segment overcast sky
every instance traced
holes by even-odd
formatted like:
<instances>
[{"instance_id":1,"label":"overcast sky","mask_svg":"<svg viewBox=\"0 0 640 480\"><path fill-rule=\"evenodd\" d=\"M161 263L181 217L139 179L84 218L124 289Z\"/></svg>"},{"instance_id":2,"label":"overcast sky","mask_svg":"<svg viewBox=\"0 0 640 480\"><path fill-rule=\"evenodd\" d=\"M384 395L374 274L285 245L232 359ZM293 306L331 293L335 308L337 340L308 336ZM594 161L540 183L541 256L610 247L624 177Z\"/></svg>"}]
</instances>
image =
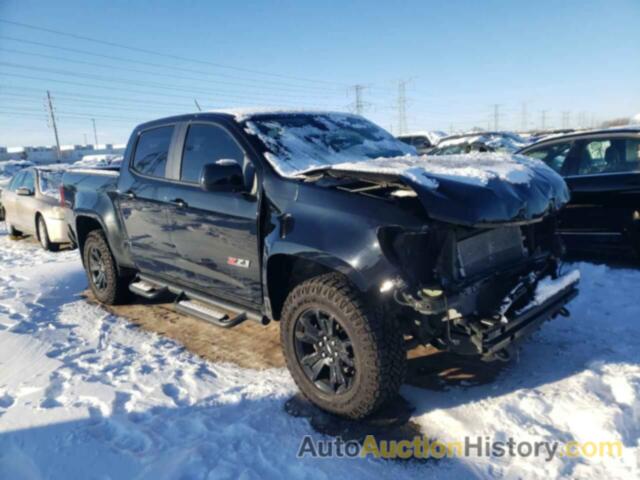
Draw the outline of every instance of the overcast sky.
<instances>
[{"instance_id":1,"label":"overcast sky","mask_svg":"<svg viewBox=\"0 0 640 480\"><path fill-rule=\"evenodd\" d=\"M407 126L411 130L429 129L454 130L494 126L497 105L499 129L540 128L544 116L546 127L581 124L640 113L640 0L578 1L404 1L400 2L344 1L307 2L299 1L248 2L172 1L0 0L0 20L25 24L0 22L0 145L53 144L53 134L48 125L44 106L45 91L50 89L59 119L61 143L75 144L93 140L91 118L95 118L99 142L123 143L134 124L165 115L195 111L195 98L203 109L226 107L269 106L343 110L355 108L353 85L362 85L363 115L398 133L398 81L406 81Z\"/></svg>"}]
</instances>

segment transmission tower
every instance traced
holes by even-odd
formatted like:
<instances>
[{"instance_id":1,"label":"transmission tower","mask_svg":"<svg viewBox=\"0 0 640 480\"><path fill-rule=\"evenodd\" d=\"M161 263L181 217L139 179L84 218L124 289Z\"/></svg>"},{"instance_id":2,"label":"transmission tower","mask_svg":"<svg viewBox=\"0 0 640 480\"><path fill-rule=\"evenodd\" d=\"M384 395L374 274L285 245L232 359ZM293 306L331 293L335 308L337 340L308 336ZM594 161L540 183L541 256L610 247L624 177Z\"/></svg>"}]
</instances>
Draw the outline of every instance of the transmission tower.
<instances>
[{"instance_id":1,"label":"transmission tower","mask_svg":"<svg viewBox=\"0 0 640 480\"><path fill-rule=\"evenodd\" d=\"M498 104L494 104L493 107L493 127L494 131L499 131L500 110L500 105Z\"/></svg>"},{"instance_id":2,"label":"transmission tower","mask_svg":"<svg viewBox=\"0 0 640 480\"><path fill-rule=\"evenodd\" d=\"M398 84L398 96L397 100L398 116L398 126L399 134L403 134L407 132L407 110L406 87L408 81L404 80L400 80Z\"/></svg>"}]
</instances>

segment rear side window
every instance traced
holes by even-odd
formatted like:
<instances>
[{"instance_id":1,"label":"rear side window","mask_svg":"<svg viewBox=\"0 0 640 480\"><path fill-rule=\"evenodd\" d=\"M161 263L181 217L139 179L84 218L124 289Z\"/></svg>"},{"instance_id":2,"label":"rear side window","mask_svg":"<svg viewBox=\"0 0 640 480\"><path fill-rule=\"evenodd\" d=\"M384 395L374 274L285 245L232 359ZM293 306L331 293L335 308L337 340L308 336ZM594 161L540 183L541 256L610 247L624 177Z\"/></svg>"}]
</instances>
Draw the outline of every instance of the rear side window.
<instances>
[{"instance_id":1,"label":"rear side window","mask_svg":"<svg viewBox=\"0 0 640 480\"><path fill-rule=\"evenodd\" d=\"M581 154L578 171L579 175L601 174L612 173L635 172L640 171L640 140L636 139L622 139L610 138L590 141L584 145Z\"/></svg>"},{"instance_id":2,"label":"rear side window","mask_svg":"<svg viewBox=\"0 0 640 480\"><path fill-rule=\"evenodd\" d=\"M244 159L244 153L232 137L222 128L214 125L202 124L192 124L189 128L186 138L181 169L181 180L194 183L198 182L204 165L210 164L222 159L231 159L236 161L239 165L243 165Z\"/></svg>"},{"instance_id":3,"label":"rear side window","mask_svg":"<svg viewBox=\"0 0 640 480\"><path fill-rule=\"evenodd\" d=\"M135 151L133 162L133 168L138 172L144 175L161 178L165 177L165 173L169 149L174 128L173 126L166 126L145 131L140 134Z\"/></svg>"},{"instance_id":4,"label":"rear side window","mask_svg":"<svg viewBox=\"0 0 640 480\"><path fill-rule=\"evenodd\" d=\"M565 143L559 143L535 149L528 151L525 155L542 161L558 173L563 173L563 167L565 166L565 162L572 147L572 142L567 142Z\"/></svg>"}]
</instances>

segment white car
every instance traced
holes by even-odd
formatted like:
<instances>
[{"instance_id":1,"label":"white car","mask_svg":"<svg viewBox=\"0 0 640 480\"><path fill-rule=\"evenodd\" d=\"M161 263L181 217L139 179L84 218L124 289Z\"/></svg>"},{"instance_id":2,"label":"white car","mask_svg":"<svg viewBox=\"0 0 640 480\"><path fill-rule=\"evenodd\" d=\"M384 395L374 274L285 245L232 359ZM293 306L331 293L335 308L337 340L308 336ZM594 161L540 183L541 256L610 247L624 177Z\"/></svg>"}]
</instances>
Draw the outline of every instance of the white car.
<instances>
[{"instance_id":1,"label":"white car","mask_svg":"<svg viewBox=\"0 0 640 480\"><path fill-rule=\"evenodd\" d=\"M52 251L58 250L60 244L69 243L68 231L65 219L65 209L61 204L59 190L65 167L59 166L50 166L46 167L35 167L24 169L15 174L7 187L1 192L1 200L5 210L5 220L9 233L13 239L24 235L34 235L44 249Z\"/></svg>"},{"instance_id":2,"label":"white car","mask_svg":"<svg viewBox=\"0 0 640 480\"><path fill-rule=\"evenodd\" d=\"M25 168L31 167L35 164L26 160L7 160L5 161L0 161L0 196L3 189L7 188L8 185L14 175L19 171ZM4 221L5 213L1 201L0 202L0 221Z\"/></svg>"}]
</instances>

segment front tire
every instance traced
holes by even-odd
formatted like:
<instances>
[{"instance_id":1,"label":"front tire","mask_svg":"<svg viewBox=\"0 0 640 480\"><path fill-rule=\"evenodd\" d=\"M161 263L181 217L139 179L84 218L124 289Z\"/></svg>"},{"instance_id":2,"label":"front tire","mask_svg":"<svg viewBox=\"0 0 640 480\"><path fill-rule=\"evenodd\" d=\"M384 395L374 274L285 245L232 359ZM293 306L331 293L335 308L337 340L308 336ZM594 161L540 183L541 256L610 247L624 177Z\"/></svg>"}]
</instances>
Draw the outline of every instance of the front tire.
<instances>
[{"instance_id":1,"label":"front tire","mask_svg":"<svg viewBox=\"0 0 640 480\"><path fill-rule=\"evenodd\" d=\"M113 257L106 239L102 231L98 230L94 230L88 234L83 247L83 261L90 287L97 300L104 304L113 305L123 303L129 298L129 278L119 274L115 258Z\"/></svg>"},{"instance_id":2,"label":"front tire","mask_svg":"<svg viewBox=\"0 0 640 480\"><path fill-rule=\"evenodd\" d=\"M36 228L36 232L38 240L41 246L45 251L49 251L53 252L59 250L59 245L51 242L49 237L47 228L46 223L43 217L40 214L37 218Z\"/></svg>"},{"instance_id":3,"label":"front tire","mask_svg":"<svg viewBox=\"0 0 640 480\"><path fill-rule=\"evenodd\" d=\"M403 382L406 369L406 356L402 335L391 318L385 319L377 309L366 308L359 295L341 275L332 273L310 279L297 286L289 295L283 308L281 323L281 341L289 371L303 394L312 402L327 411L353 419L361 419L372 413L396 395Z\"/></svg>"}]
</instances>

